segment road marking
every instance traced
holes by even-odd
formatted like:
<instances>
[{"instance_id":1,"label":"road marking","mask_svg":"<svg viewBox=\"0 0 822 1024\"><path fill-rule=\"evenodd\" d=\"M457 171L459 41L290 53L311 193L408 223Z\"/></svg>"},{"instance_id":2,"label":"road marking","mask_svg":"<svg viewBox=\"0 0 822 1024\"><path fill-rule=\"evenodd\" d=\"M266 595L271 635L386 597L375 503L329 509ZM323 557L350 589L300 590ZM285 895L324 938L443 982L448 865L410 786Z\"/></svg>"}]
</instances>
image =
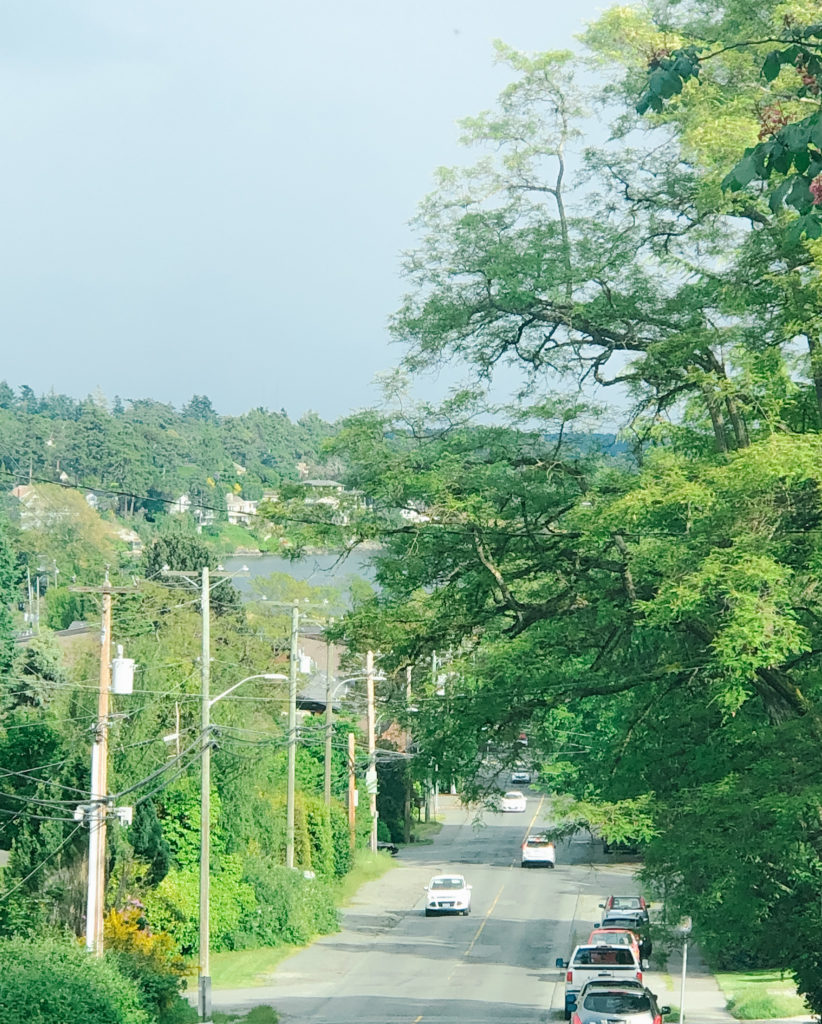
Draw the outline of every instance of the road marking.
<instances>
[{"instance_id":1,"label":"road marking","mask_svg":"<svg viewBox=\"0 0 822 1024\"><path fill-rule=\"evenodd\" d=\"M525 834L525 839L529 835L540 812L543 804L545 800L545 795L543 794L540 799L539 803Z\"/></svg>"},{"instance_id":2,"label":"road marking","mask_svg":"<svg viewBox=\"0 0 822 1024\"><path fill-rule=\"evenodd\" d=\"M419 1015L412 1024L418 1024L423 1020L423 1016Z\"/></svg>"}]
</instances>

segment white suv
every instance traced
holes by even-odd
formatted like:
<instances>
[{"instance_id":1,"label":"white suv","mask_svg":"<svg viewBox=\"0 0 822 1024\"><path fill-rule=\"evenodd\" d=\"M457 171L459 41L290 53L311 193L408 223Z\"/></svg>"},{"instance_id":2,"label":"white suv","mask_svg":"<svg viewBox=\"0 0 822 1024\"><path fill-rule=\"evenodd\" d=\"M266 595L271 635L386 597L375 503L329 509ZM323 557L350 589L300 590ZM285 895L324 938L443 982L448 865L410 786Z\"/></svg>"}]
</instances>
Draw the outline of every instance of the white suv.
<instances>
[{"instance_id":1,"label":"white suv","mask_svg":"<svg viewBox=\"0 0 822 1024\"><path fill-rule=\"evenodd\" d=\"M522 867L536 866L555 867L556 857L555 845L550 836L541 833L527 836L522 845L521 862Z\"/></svg>"},{"instance_id":2,"label":"white suv","mask_svg":"<svg viewBox=\"0 0 822 1024\"><path fill-rule=\"evenodd\" d=\"M641 964L631 946L589 945L579 945L575 949L569 962L558 958L555 966L566 969L565 996L565 1019L569 1021L576 1006L579 992L587 982L595 980L610 980L618 984L624 980L643 981Z\"/></svg>"}]
</instances>

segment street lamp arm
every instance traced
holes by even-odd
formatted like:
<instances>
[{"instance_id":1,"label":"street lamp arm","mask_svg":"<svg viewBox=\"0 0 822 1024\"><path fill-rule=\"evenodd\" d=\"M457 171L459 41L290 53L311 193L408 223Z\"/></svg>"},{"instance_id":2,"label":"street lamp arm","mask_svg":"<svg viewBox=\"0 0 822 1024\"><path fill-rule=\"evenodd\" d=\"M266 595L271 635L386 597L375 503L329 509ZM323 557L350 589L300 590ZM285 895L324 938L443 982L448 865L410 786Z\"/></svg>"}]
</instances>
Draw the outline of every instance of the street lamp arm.
<instances>
[{"instance_id":1,"label":"street lamp arm","mask_svg":"<svg viewBox=\"0 0 822 1024\"><path fill-rule=\"evenodd\" d=\"M210 700L208 703L209 709L220 700L227 696L240 686L247 682L255 679L278 680L288 680L287 676L277 673L261 673L248 676L236 683L220 694Z\"/></svg>"}]
</instances>

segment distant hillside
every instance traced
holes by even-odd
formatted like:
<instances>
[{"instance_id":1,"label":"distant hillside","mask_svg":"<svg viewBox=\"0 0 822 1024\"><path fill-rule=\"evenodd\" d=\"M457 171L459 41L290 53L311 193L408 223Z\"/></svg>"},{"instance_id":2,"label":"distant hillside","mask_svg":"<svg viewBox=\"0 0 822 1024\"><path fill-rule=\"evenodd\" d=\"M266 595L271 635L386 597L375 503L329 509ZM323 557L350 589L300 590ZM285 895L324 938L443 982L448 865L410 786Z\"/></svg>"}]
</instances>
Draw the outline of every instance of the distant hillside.
<instances>
[{"instance_id":1,"label":"distant hillside","mask_svg":"<svg viewBox=\"0 0 822 1024\"><path fill-rule=\"evenodd\" d=\"M15 390L5 382L0 382L0 465L8 487L32 481L59 482L122 493L111 495L111 507L126 516L141 509L149 516L186 494L195 502L223 508L227 491L257 501L266 490L305 476L329 476L335 468L324 463L320 447L335 428L312 412L294 422L285 412L256 408L241 416L220 416L206 396L196 395L181 409L149 399L107 400L101 395L79 401L54 393L38 396L27 385Z\"/></svg>"}]
</instances>

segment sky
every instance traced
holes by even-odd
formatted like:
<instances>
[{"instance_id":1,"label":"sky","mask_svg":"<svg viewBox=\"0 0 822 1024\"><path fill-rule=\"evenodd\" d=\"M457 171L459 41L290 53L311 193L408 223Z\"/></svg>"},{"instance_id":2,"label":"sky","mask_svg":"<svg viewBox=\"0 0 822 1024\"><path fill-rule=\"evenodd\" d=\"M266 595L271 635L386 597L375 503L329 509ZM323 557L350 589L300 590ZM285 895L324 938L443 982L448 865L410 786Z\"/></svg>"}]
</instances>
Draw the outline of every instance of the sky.
<instances>
[{"instance_id":1,"label":"sky","mask_svg":"<svg viewBox=\"0 0 822 1024\"><path fill-rule=\"evenodd\" d=\"M100 389L109 398L151 398L180 406L194 394L206 394L222 414L239 414L253 407L284 408L295 418L311 408L328 420L378 401L374 377L398 363L402 349L389 341L386 324L405 290L400 273L401 252L413 243L407 223L431 185L434 168L471 158L458 148L456 120L490 107L510 74L491 59L493 38L527 50L566 49L607 0L357 0L284 3L280 0L6 0L0 12L0 79L6 100L0 111L4 155L0 196L0 330L4 339L0 380L81 398Z\"/></svg>"}]
</instances>

